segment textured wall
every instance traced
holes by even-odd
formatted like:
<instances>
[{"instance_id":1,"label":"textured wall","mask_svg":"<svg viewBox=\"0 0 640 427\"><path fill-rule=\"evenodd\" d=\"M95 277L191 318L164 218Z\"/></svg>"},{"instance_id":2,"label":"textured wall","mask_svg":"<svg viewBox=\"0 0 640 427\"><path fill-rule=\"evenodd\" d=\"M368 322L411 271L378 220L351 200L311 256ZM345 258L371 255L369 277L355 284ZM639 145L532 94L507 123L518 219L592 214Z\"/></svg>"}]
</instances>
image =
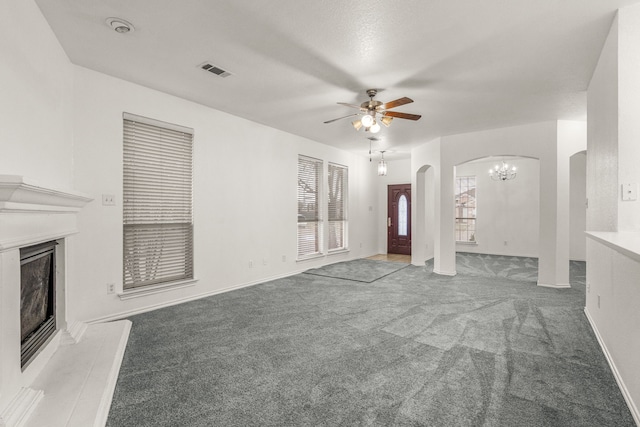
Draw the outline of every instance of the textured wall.
<instances>
[{"instance_id":1,"label":"textured wall","mask_svg":"<svg viewBox=\"0 0 640 427\"><path fill-rule=\"evenodd\" d=\"M588 111L587 168L587 196L589 203L587 211L587 230L594 231L617 231L618 189L618 83L617 79L618 69L617 61L618 41L618 22L616 17L613 23L590 83L588 91Z\"/></svg>"},{"instance_id":2,"label":"textured wall","mask_svg":"<svg viewBox=\"0 0 640 427\"><path fill-rule=\"evenodd\" d=\"M621 201L621 184L632 183L637 186L640 181L640 169L638 165L640 161L640 122L638 118L640 114L640 56L638 52L640 48L640 4L622 8L619 12L618 21L618 99L619 106L618 115L618 176L617 197L619 201L618 206L618 231L640 231L640 200L632 201Z\"/></svg>"}]
</instances>

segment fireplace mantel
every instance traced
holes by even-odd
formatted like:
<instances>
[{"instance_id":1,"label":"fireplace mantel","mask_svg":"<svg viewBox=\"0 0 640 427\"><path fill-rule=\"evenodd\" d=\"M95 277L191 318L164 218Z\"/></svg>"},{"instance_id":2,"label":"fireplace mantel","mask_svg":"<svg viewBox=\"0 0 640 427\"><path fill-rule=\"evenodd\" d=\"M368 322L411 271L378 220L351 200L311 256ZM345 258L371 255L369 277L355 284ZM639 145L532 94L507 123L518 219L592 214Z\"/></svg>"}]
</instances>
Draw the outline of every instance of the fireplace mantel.
<instances>
[{"instance_id":1,"label":"fireplace mantel","mask_svg":"<svg viewBox=\"0 0 640 427\"><path fill-rule=\"evenodd\" d=\"M62 213L77 212L87 203L94 199L78 192L64 191L57 189L43 186L34 181L29 180L22 176L16 175L0 175L0 213L26 213L30 212L41 213Z\"/></svg>"},{"instance_id":2,"label":"fireplace mantel","mask_svg":"<svg viewBox=\"0 0 640 427\"><path fill-rule=\"evenodd\" d=\"M86 325L67 316L68 291L67 274L68 245L72 242L72 235L78 232L81 210L92 198L72 190L64 190L45 185L18 175L0 175L0 337L2 341L0 348L0 426L46 425L53 426L83 425L105 425L119 369L131 325L127 320L104 325ZM55 248L56 300L56 330L49 341L24 369L21 365L21 324L20 320L21 282L20 248L53 240L59 243Z\"/></svg>"},{"instance_id":3,"label":"fireplace mantel","mask_svg":"<svg viewBox=\"0 0 640 427\"><path fill-rule=\"evenodd\" d=\"M0 175L0 214L2 221L0 221L0 252L28 245L68 236L77 232L77 215L82 208L93 199L83 194L73 191L66 191L41 185L22 176L14 175Z\"/></svg>"}]
</instances>

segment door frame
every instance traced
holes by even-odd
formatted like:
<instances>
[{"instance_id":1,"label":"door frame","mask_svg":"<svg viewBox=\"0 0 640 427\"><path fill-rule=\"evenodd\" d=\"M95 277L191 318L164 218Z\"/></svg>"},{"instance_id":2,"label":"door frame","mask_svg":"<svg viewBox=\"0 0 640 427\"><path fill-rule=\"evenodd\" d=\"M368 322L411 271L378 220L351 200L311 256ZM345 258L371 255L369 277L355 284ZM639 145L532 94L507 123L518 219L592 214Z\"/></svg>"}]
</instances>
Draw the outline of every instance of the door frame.
<instances>
[{"instance_id":1,"label":"door frame","mask_svg":"<svg viewBox=\"0 0 640 427\"><path fill-rule=\"evenodd\" d=\"M387 254L398 254L411 255L411 205L412 201L411 194L411 183L406 184L395 184L387 186L387 213L386 217L387 227ZM407 236L399 236L394 233L397 229L397 206L394 207L399 197L404 194L407 198Z\"/></svg>"}]
</instances>

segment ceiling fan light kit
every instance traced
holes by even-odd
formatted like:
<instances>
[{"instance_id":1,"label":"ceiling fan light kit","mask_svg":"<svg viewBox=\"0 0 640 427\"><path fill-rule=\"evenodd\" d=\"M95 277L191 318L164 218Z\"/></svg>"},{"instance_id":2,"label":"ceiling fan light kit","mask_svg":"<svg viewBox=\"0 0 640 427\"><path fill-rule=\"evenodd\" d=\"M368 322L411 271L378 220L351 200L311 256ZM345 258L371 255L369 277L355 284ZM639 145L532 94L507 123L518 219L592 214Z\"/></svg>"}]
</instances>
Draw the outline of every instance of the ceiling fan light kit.
<instances>
[{"instance_id":1,"label":"ceiling fan light kit","mask_svg":"<svg viewBox=\"0 0 640 427\"><path fill-rule=\"evenodd\" d=\"M377 89L368 89L367 94L371 100L363 102L360 106L348 103L338 102L338 104L353 108L359 109L361 112L354 115L362 115L361 119L351 122L354 128L357 132L363 127L365 132L376 133L380 131L381 127L379 123L382 123L385 127L389 127L394 118L399 118L416 121L420 119L422 115L411 114L392 111L387 111L393 108L413 102L413 100L407 97L400 98L390 102L386 103L372 99L377 95ZM334 122L343 118L352 117L353 115L349 115L344 117L330 120L324 122L325 124Z\"/></svg>"}]
</instances>

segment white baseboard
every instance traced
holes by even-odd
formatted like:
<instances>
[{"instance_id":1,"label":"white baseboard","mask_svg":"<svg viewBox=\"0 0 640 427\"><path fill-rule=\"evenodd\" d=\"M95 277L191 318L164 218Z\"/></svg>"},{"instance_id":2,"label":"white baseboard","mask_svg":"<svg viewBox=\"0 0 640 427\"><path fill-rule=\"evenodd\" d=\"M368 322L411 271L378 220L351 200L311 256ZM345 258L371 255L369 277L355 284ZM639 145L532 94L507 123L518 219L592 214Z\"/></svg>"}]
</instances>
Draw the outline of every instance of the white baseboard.
<instances>
[{"instance_id":1,"label":"white baseboard","mask_svg":"<svg viewBox=\"0 0 640 427\"><path fill-rule=\"evenodd\" d=\"M537 286L550 288L561 289L571 288L570 284L569 283L563 284L546 284L539 282L538 281Z\"/></svg>"},{"instance_id":2,"label":"white baseboard","mask_svg":"<svg viewBox=\"0 0 640 427\"><path fill-rule=\"evenodd\" d=\"M590 315L586 307L585 306L584 312L596 336L598 342L613 373L614 377L635 421L636 425L640 426L640 412L637 406L633 400L616 366L594 321Z\"/></svg>"},{"instance_id":3,"label":"white baseboard","mask_svg":"<svg viewBox=\"0 0 640 427\"><path fill-rule=\"evenodd\" d=\"M149 305L131 310L92 319L85 322L88 324L95 324L124 319L129 317L135 315L159 309L187 302L215 295L232 291L283 278L299 274L307 270L307 268L298 270L275 276L264 278L225 288L206 292L182 298L170 300L162 303Z\"/></svg>"},{"instance_id":4,"label":"white baseboard","mask_svg":"<svg viewBox=\"0 0 640 427\"><path fill-rule=\"evenodd\" d=\"M38 404L44 396L44 392L41 390L36 390L29 388L22 388L9 404L5 411L0 416L0 422L7 427L20 427L24 426L29 417L33 412Z\"/></svg>"},{"instance_id":5,"label":"white baseboard","mask_svg":"<svg viewBox=\"0 0 640 427\"><path fill-rule=\"evenodd\" d=\"M434 268L433 272L436 274L448 276L455 276L457 275L457 271L447 271L437 270Z\"/></svg>"},{"instance_id":6,"label":"white baseboard","mask_svg":"<svg viewBox=\"0 0 640 427\"><path fill-rule=\"evenodd\" d=\"M63 344L77 344L82 338L87 328L87 324L82 322L74 321L67 325L67 327L61 339Z\"/></svg>"}]
</instances>

